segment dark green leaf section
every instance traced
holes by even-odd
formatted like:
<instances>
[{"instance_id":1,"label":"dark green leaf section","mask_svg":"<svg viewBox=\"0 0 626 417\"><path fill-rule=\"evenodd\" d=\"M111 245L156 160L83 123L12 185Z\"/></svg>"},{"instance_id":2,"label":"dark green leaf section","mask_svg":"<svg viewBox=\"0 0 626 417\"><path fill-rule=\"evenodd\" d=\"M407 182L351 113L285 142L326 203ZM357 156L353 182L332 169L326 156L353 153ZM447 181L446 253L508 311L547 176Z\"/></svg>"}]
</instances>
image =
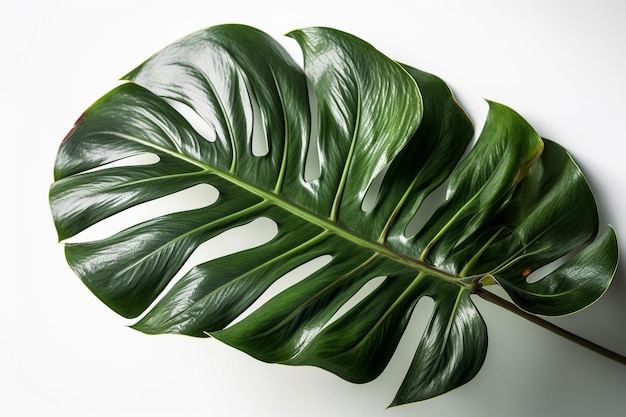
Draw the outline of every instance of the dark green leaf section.
<instances>
[{"instance_id":1,"label":"dark green leaf section","mask_svg":"<svg viewBox=\"0 0 626 417\"><path fill-rule=\"evenodd\" d=\"M508 293L516 304L527 311L536 314L555 316L573 313L591 304L603 295L609 285L617 267L618 249L616 236L613 229L609 228L602 237L588 246L577 255L537 282L529 283L521 276L508 279L500 279L499 283Z\"/></svg>"},{"instance_id":2,"label":"dark green leaf section","mask_svg":"<svg viewBox=\"0 0 626 417\"><path fill-rule=\"evenodd\" d=\"M435 301L435 308L432 319L419 345L408 372L391 405L398 405L427 399L447 392L450 386L460 386L472 379L480 369L486 355L487 345L487 330L484 322L469 297L469 291L446 286L437 289L433 297Z\"/></svg>"},{"instance_id":3,"label":"dark green leaf section","mask_svg":"<svg viewBox=\"0 0 626 417\"><path fill-rule=\"evenodd\" d=\"M306 74L313 86L316 97L319 132L319 155L321 163L320 179L309 182L316 192L316 197L325 206L315 206L315 211L334 220L348 218L360 210L362 200L375 176L394 158L407 143L420 122L423 107L420 93L414 81L401 66L391 61L368 44L351 35L332 29L309 28L289 33L302 47ZM365 234L357 226L356 231Z\"/></svg>"},{"instance_id":4,"label":"dark green leaf section","mask_svg":"<svg viewBox=\"0 0 626 417\"><path fill-rule=\"evenodd\" d=\"M447 200L434 214L428 222L410 242L417 252L415 255L428 262L456 273L461 273L460 265L451 264L455 250L463 248L470 243L474 235L483 232L484 228L505 204L534 161L538 160L543 148L543 143L540 137L521 116L507 107L490 101L488 116L482 131L473 149L452 174L447 191Z\"/></svg>"},{"instance_id":5,"label":"dark green leaf section","mask_svg":"<svg viewBox=\"0 0 626 417\"><path fill-rule=\"evenodd\" d=\"M222 329L240 315L271 285L296 265L303 264L329 252L327 232L277 208L272 208L263 212L264 216L277 220L279 231L276 237L263 246L216 259L196 266L177 282L169 292L137 323L133 327L144 332L152 334L163 333L177 333L206 337L206 333Z\"/></svg>"},{"instance_id":6,"label":"dark green leaf section","mask_svg":"<svg viewBox=\"0 0 626 417\"><path fill-rule=\"evenodd\" d=\"M404 270L386 276L384 281L370 294L344 315L331 323L294 358L286 363L315 365L322 367L352 382L363 383L375 379L384 369L391 358L409 321L415 305L423 295L423 285L418 284L424 277L416 277L414 271Z\"/></svg>"},{"instance_id":7,"label":"dark green leaf section","mask_svg":"<svg viewBox=\"0 0 626 417\"><path fill-rule=\"evenodd\" d=\"M326 240L325 245L329 252L335 254L329 263L300 282L284 291L266 303L243 321L222 331L211 333L214 337L243 350L255 357L268 362L287 362L299 352L303 347L308 345L338 309L367 282L376 271L376 263L370 251L364 250L347 252L345 242L334 237Z\"/></svg>"},{"instance_id":8,"label":"dark green leaf section","mask_svg":"<svg viewBox=\"0 0 626 417\"><path fill-rule=\"evenodd\" d=\"M310 115L306 79L301 69L275 40L257 29L239 25L223 25L196 32L165 48L124 77L144 86L160 96L184 103L198 113L216 134L215 152L231 172L268 190L281 189L283 181L294 183L297 190L292 198L310 201L317 198L310 191L301 186L304 182L304 164L310 128ZM268 154L258 158L252 152L252 139L255 117L260 118L263 131L260 135L266 138ZM258 113L253 115L253 101L258 105Z\"/></svg>"},{"instance_id":9,"label":"dark green leaf section","mask_svg":"<svg viewBox=\"0 0 626 417\"><path fill-rule=\"evenodd\" d=\"M573 313L596 301L607 289L612 279L618 260L617 244L614 231L610 228L604 233L603 237L584 249L580 254L568 261L558 269L535 283L529 284L526 279L532 272L593 241L598 233L598 219L596 206L593 195L584 176L565 149L552 141L544 139L545 148L539 160L532 166L507 203L484 230L490 231L478 240L475 246L484 245L479 257L474 250L465 250L458 253L454 261L465 264L465 274L492 275L520 307L532 313L554 316ZM472 256L470 262L464 256Z\"/></svg>"},{"instance_id":10,"label":"dark green leaf section","mask_svg":"<svg viewBox=\"0 0 626 417\"><path fill-rule=\"evenodd\" d=\"M342 211L350 215L340 215L339 221L347 227L356 230L374 240L386 242L399 251L407 251L405 230L426 196L442 183L450 174L467 147L473 135L473 126L467 116L455 100L447 85L440 79L435 76L404 65L405 70L413 77L419 86L423 103L423 115L418 129L402 151L391 163L384 178L373 206L369 211L361 210L362 197L343 204L350 209Z\"/></svg>"},{"instance_id":11,"label":"dark green leaf section","mask_svg":"<svg viewBox=\"0 0 626 417\"><path fill-rule=\"evenodd\" d=\"M593 195L581 171L564 149L552 141L544 140L545 149L540 159L531 169L520 185L502 214L501 226L512 232L506 233L483 255L486 260L492 258L495 265L494 272L510 279L521 275L526 269L535 270L545 264L566 254L573 249L590 242L596 237L598 230L598 220L597 211ZM503 253L509 255L503 258ZM487 265L482 265L483 271Z\"/></svg>"},{"instance_id":12,"label":"dark green leaf section","mask_svg":"<svg viewBox=\"0 0 626 417\"><path fill-rule=\"evenodd\" d=\"M238 25L223 25L197 32L163 49L124 77L130 81L109 92L88 109L60 145L49 201L60 240L65 240L116 214L200 184L209 184L219 193L214 203L204 207L161 215L95 241L67 243L65 252L70 266L96 296L123 317L141 317L133 327L146 333L176 333L202 337L210 335L263 361L322 367L351 382L368 382L380 375L395 352L418 302L426 296L434 301L434 311L393 405L431 398L462 385L475 376L484 361L487 344L485 324L469 297L478 286L499 283L522 309L538 314L558 315L573 312L595 301L608 288L617 264L617 242L612 228L595 242L598 226L595 202L581 171L562 147L540 137L519 114L501 104L490 102L487 120L471 152L460 160L473 135L473 126L442 79L390 60L364 41L331 28L308 28L288 34L302 47L305 64L302 70L273 38L255 29ZM264 244L182 269L198 246L224 232L261 218L273 220L277 234ZM447 198L418 232L408 237L406 229L430 193L448 179ZM196 111L213 134L204 138L169 103L172 99ZM309 141L317 142L321 166L319 178L305 179ZM284 284L285 275L322 258L325 262L283 290L271 292ZM531 283L526 279L531 272L569 255L560 268ZM385 173L371 207L363 209L364 198L380 173ZM157 155L157 163L125 166L124 159L146 154ZM267 153L253 153L253 137L266 141Z\"/></svg>"},{"instance_id":13,"label":"dark green leaf section","mask_svg":"<svg viewBox=\"0 0 626 417\"><path fill-rule=\"evenodd\" d=\"M207 181L207 173L177 155L183 155L187 158L201 160L220 166L211 144L193 132L187 121L168 105L148 91L136 85L124 84L104 96L86 112L60 147L55 164L55 181L50 190L50 202L60 240L67 239L99 221L130 207ZM159 164L144 166L108 168L106 164L146 153L157 155L160 159ZM96 171L89 171L96 168L103 168Z\"/></svg>"},{"instance_id":14,"label":"dark green leaf section","mask_svg":"<svg viewBox=\"0 0 626 417\"><path fill-rule=\"evenodd\" d=\"M105 303L114 310L125 317L135 317L142 313L156 298L197 247L207 240L231 228L248 223L259 216L260 200L252 195L241 196L237 199L223 200L206 208L191 211L175 213L150 220L99 241L86 243L70 243L66 245L66 256L69 264L86 285ZM223 184L222 190L227 192L231 186Z\"/></svg>"}]
</instances>

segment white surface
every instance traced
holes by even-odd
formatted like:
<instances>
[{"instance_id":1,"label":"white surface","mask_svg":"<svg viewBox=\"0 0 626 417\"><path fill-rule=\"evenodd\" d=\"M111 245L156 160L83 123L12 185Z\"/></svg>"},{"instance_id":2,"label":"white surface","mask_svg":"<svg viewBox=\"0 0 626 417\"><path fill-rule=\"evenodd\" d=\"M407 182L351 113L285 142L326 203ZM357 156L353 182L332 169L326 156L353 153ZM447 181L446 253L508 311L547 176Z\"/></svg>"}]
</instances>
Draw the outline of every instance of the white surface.
<instances>
[{"instance_id":1,"label":"white surface","mask_svg":"<svg viewBox=\"0 0 626 417\"><path fill-rule=\"evenodd\" d=\"M332 26L364 38L391 57L445 78L480 129L485 110L483 97L510 105L527 118L542 135L554 139L569 149L586 172L598 196L603 222L616 225L623 247L626 237L626 171L624 164L626 73L626 4L618 0L548 1L327 1L304 2L288 1L13 1L0 2L2 98L0 116L3 245L0 293L0 415L5 416L414 416L622 416L626 415L626 369L527 323L506 312L477 300L490 332L489 354L482 370L472 382L448 394L426 402L386 410L417 342L409 337L403 340L399 355L378 381L354 386L320 370L262 364L215 341L169 336L150 337L132 330L88 292L65 264L62 247L58 245L46 200L57 146L82 111L115 84L117 79L160 48L193 31L216 24L233 22L250 24L278 37L292 29L314 25ZM582 313L557 321L563 326L626 355L626 278L623 267L605 298ZM419 333L423 324L416 320L409 329ZM428 316L426 303L419 310Z\"/></svg>"}]
</instances>

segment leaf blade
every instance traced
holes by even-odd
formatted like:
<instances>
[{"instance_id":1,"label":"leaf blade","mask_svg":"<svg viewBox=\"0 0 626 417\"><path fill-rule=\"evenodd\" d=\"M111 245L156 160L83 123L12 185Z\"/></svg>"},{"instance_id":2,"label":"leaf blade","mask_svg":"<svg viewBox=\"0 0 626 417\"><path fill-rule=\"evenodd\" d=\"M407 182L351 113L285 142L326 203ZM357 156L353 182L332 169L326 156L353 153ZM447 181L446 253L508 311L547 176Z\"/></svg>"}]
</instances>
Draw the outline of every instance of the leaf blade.
<instances>
[{"instance_id":1,"label":"leaf blade","mask_svg":"<svg viewBox=\"0 0 626 417\"><path fill-rule=\"evenodd\" d=\"M473 133L471 123L441 79L388 59L371 45L351 35L330 28L308 28L290 33L304 51L305 69L299 68L277 42L258 30L240 25L223 25L197 32L156 54L124 77L129 80L92 105L60 145L49 199L60 240L71 237L102 220L136 206L200 184L210 184L219 194L215 202L205 207L155 217L98 241L66 244L67 261L92 292L119 314L133 318L150 309L133 327L148 333L179 333L197 336L211 335L262 360L297 365L316 365L354 382L367 382L380 374L392 356L418 300L432 297L436 307L410 368L392 405L427 399L457 387L472 379L483 363L487 342L485 325L470 298L471 291L490 280L500 283L520 304L553 314L583 307L602 294L615 272L617 249L613 229L551 275L530 285L518 267L538 268L594 239L598 224L595 201L579 169L562 148L543 138L515 111L492 101L485 126L468 157L456 165ZM276 236L265 244L195 266L150 308L197 247L211 238L263 216L276 222ZM332 260L273 297L241 321L236 319L287 273L322 255ZM427 195L449 177L448 198L418 233L407 237L406 228ZM322 171L318 179L304 179L312 127L307 76L316 96ZM204 137L170 105L171 99L190 106L216 134L214 142ZM381 170L387 170L372 210L363 211L363 199ZM108 164L145 154L157 155L158 161L149 165L113 167ZM379 278L383 282L354 306L346 308L363 287ZM252 147L255 125L268 146L267 154L254 154ZM592 282L580 267L587 264L600 275Z\"/></svg>"},{"instance_id":2,"label":"leaf blade","mask_svg":"<svg viewBox=\"0 0 626 417\"><path fill-rule=\"evenodd\" d=\"M526 311L539 315L556 316L571 314L592 304L606 292L614 276L618 262L618 254L617 241L614 229L610 227L601 237L558 268L536 282L529 283L525 280L499 280L500 285L506 290L516 304Z\"/></svg>"},{"instance_id":3,"label":"leaf blade","mask_svg":"<svg viewBox=\"0 0 626 417\"><path fill-rule=\"evenodd\" d=\"M468 382L478 373L485 359L487 347L487 334L484 322L469 297L469 291L448 289L457 295L456 297L443 298L441 291L435 299L435 310L433 317L421 341L408 372L391 405L392 406L428 399L443 394Z\"/></svg>"}]
</instances>

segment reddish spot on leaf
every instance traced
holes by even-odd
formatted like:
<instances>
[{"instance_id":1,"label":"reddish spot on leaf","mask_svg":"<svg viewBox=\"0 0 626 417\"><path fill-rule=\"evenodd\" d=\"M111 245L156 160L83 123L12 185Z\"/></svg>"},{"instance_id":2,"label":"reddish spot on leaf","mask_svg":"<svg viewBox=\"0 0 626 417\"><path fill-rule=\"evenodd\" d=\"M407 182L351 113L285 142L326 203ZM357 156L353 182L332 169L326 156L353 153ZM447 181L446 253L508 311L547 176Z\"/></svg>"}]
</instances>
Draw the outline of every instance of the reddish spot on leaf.
<instances>
[{"instance_id":1,"label":"reddish spot on leaf","mask_svg":"<svg viewBox=\"0 0 626 417\"><path fill-rule=\"evenodd\" d=\"M522 272L522 276L525 278L529 276L532 271L532 269L531 268L527 268Z\"/></svg>"},{"instance_id":2,"label":"reddish spot on leaf","mask_svg":"<svg viewBox=\"0 0 626 417\"><path fill-rule=\"evenodd\" d=\"M61 143L65 142L69 137L73 134L77 127L85 116L86 112L86 111L81 114L81 115L75 122L73 126L63 139Z\"/></svg>"}]
</instances>

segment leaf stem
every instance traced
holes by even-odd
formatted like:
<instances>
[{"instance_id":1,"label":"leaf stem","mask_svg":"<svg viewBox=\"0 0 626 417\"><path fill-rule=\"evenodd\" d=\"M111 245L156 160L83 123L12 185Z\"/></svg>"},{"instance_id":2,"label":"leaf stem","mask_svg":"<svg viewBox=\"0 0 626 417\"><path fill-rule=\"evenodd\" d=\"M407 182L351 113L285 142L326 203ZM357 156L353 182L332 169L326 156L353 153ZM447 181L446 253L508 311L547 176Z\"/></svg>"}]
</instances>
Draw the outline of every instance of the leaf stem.
<instances>
[{"instance_id":1,"label":"leaf stem","mask_svg":"<svg viewBox=\"0 0 626 417\"><path fill-rule=\"evenodd\" d=\"M527 312L521 309L514 304L506 300L483 288L476 288L473 292L483 299L504 308L509 311L523 318L571 341L596 353L613 360L623 365L626 365L626 357L616 352L610 350L572 333L540 317Z\"/></svg>"}]
</instances>

